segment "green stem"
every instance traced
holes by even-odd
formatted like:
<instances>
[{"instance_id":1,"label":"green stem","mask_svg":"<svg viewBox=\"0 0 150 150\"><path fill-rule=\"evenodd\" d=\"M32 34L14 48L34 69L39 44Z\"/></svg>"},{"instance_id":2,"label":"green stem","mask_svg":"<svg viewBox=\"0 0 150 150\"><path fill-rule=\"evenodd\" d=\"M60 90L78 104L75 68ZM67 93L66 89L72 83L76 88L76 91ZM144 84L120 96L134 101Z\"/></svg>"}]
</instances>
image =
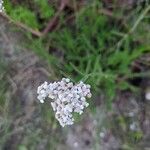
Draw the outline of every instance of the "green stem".
<instances>
[{"instance_id":1,"label":"green stem","mask_svg":"<svg viewBox=\"0 0 150 150\"><path fill-rule=\"evenodd\" d=\"M119 41L117 45L118 48L118 50L123 42L124 41L128 38L129 35L133 33L142 20L148 12L150 9L150 4L142 13L136 21L132 28L128 31L130 32L124 34L123 38Z\"/></svg>"}]
</instances>

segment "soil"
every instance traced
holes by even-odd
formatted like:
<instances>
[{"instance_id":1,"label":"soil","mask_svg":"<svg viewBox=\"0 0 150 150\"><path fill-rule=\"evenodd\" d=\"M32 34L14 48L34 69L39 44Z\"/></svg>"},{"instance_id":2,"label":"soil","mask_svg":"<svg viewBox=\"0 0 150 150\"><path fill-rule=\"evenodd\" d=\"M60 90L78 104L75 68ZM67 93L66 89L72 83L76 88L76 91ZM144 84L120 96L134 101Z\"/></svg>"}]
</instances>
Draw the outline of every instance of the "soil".
<instances>
[{"instance_id":1,"label":"soil","mask_svg":"<svg viewBox=\"0 0 150 150\"><path fill-rule=\"evenodd\" d=\"M6 79L9 84L7 91L8 99L10 103L9 109L10 115L11 113L10 120L12 121L11 126L11 130L12 132L5 142L3 149L13 150L17 149L17 146L25 140L25 136L29 133L36 131L43 134L44 138L37 144L38 150L46 149L48 141L54 137L50 137L53 132L55 133L56 129L51 129L51 127L47 127L47 129L43 129L41 111L41 107L37 99L36 90L38 86L43 82L49 80L49 77L53 78L53 73L52 68L49 68L48 65L35 54L30 50L25 49L20 43L25 40L21 30L13 30L15 29L12 24L11 24L4 19L0 17L0 59L3 60L4 65L7 66L6 73ZM99 95L95 100L95 104L100 104L95 107L95 113L92 114L88 109L84 115L83 114L81 121L76 123L74 126L60 129L57 130L58 134L63 138L62 142L56 143L58 150L66 149L71 150L90 150L94 149L103 150L118 150L122 148L120 147L125 147L130 138L128 137L130 132L130 125L133 121L137 123L137 130L142 133L142 137L135 145L141 150L150 150L150 101L145 99L145 93L150 87L150 79L144 78L140 84L140 88L138 96L128 91L118 92L116 99L114 103L111 112L106 110L104 104L105 98ZM123 121L118 122L118 120L123 120L123 118L129 118L129 123L122 123ZM119 126L118 124L122 124Z\"/></svg>"}]
</instances>

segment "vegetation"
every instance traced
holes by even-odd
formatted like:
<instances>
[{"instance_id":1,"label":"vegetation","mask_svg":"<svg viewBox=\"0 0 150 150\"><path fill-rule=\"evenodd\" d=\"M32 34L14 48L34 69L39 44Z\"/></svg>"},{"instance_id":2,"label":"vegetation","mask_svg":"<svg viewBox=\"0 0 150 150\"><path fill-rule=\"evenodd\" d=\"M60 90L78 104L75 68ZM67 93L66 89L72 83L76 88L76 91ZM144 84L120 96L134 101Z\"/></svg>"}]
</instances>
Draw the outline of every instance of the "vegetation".
<instances>
[{"instance_id":1,"label":"vegetation","mask_svg":"<svg viewBox=\"0 0 150 150\"><path fill-rule=\"evenodd\" d=\"M92 86L93 93L93 97L97 95L104 95L106 100L105 105L110 112L111 110L113 101L117 95L117 91L130 91L136 94L140 89L140 80L146 77L146 78L150 77L149 62L143 61L144 69L138 68L137 60L150 53L150 46L149 42L150 36L149 28L150 20L150 5L148 1L139 2L130 6L131 8L124 7L116 3L111 3L111 9L107 6L105 2L97 0L84 2L88 4L80 5L81 2L71 1L62 11L57 3L49 3L45 0L17 1L12 2L7 0L5 2L5 7L7 15L18 25L22 24L27 27L24 33L30 42L22 44L27 48L32 50L37 53L37 55L47 61L48 65L52 65L57 76L65 76L76 82L82 80L88 83ZM135 132L133 133L122 131L127 126L128 122L122 115L116 122L121 128L121 133L123 132L126 137L130 136L131 139L125 140L124 149L128 150L135 141L139 141L143 136L141 131ZM55 119L51 116L50 112L43 109L44 118L47 122L51 122ZM1 93L5 93L5 88L1 88L0 95L1 107L4 99ZM50 19L53 26L49 31L46 29ZM90 104L90 111L95 110L94 104ZM20 144L19 150L23 150L27 148ZM56 121L51 125L55 128L57 128ZM36 32L41 33L40 36L34 35ZM30 32L32 28L33 33ZM138 80L136 83L133 81ZM32 135L36 137L38 135Z\"/></svg>"}]
</instances>

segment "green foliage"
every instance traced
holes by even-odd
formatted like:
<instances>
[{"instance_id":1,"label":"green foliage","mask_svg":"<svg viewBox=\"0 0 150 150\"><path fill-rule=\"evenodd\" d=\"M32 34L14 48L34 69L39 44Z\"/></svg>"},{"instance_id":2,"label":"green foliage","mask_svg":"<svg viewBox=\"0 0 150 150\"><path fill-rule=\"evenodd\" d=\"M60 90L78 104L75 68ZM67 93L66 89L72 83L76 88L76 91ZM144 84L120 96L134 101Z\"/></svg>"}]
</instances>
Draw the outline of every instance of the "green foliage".
<instances>
[{"instance_id":1,"label":"green foliage","mask_svg":"<svg viewBox=\"0 0 150 150\"><path fill-rule=\"evenodd\" d=\"M50 16L51 18L54 14L54 11L53 6L52 8L49 4L48 6L48 1L43 0L45 1L38 0L34 0L36 6L37 4L38 8L38 9L40 13L41 17L41 18L46 19L50 19Z\"/></svg>"},{"instance_id":2,"label":"green foliage","mask_svg":"<svg viewBox=\"0 0 150 150\"><path fill-rule=\"evenodd\" d=\"M30 6L26 6L25 3L19 5L19 4L14 6L10 1L6 0L5 3L4 3L7 14L9 14L14 21L18 21L25 24L26 25L32 28L37 30L43 27L44 25L39 22L38 19L49 19L54 15L54 11L53 7L49 6L47 1L34 0L33 2L34 2L32 7L34 8L34 7L37 9L29 9ZM38 13L39 15L39 16L37 15Z\"/></svg>"},{"instance_id":3,"label":"green foliage","mask_svg":"<svg viewBox=\"0 0 150 150\"><path fill-rule=\"evenodd\" d=\"M137 131L129 133L129 138L130 136L129 140L132 142L130 143L136 143L140 141L142 139L143 135L142 131Z\"/></svg>"},{"instance_id":4,"label":"green foliage","mask_svg":"<svg viewBox=\"0 0 150 150\"><path fill-rule=\"evenodd\" d=\"M38 29L39 27L39 25L36 19L36 15L30 10L23 6L19 5L14 7L11 3L10 1L6 1L5 4L5 8L7 13L10 15L13 20L18 21L27 25L32 28Z\"/></svg>"},{"instance_id":5,"label":"green foliage","mask_svg":"<svg viewBox=\"0 0 150 150\"><path fill-rule=\"evenodd\" d=\"M143 135L144 134L140 131L138 131L134 133L133 136L134 140L137 142L142 139Z\"/></svg>"},{"instance_id":6,"label":"green foliage","mask_svg":"<svg viewBox=\"0 0 150 150\"><path fill-rule=\"evenodd\" d=\"M35 14L33 13L29 10L21 6L17 6L14 10L15 11L11 12L11 15L12 19L15 19L13 20L21 22L35 29L38 29L39 27L38 23L37 22Z\"/></svg>"},{"instance_id":7,"label":"green foliage","mask_svg":"<svg viewBox=\"0 0 150 150\"><path fill-rule=\"evenodd\" d=\"M129 89L135 91L136 88L125 80L120 80L116 85L116 81L121 77L130 78L132 75L132 70L129 68L133 61L139 57L144 53L149 51L149 46L137 46L139 45L131 46L134 41L134 35L127 36L127 38L121 42L121 47L117 50L116 43L123 40L124 34L120 34L114 35L114 33L120 33L120 29L118 29L118 24L110 25L113 24L113 20L110 20L105 16L98 12L102 5L95 4L97 5L92 5L86 6L78 12L76 12L76 16L74 25L66 26L65 22L59 22L64 27L59 30L48 35L49 40L40 38L41 39L34 39L30 37L31 41L30 48L36 51L39 56L41 56L51 64L55 65L62 75L69 76L71 79L76 81L83 80L91 84L93 91L100 92L105 92L107 100L106 104L110 108L117 89L124 90ZM35 5L38 9L40 13L40 17L46 19L54 15L54 9L47 5L47 2L45 1L34 0ZM64 60L59 60L52 54L48 55L49 47L45 48L50 41L50 47L54 47L56 50L63 51L64 55ZM27 23L28 25L36 19L36 18L33 19L31 14ZM43 25L37 23L33 23L31 27L35 27L38 28ZM19 16L15 20L19 20L19 17L26 21L25 16ZM61 19L65 20L62 13ZM121 40L117 37L121 35ZM17 12L17 9L12 12ZM99 90L100 87L103 90ZM29 12L26 14L30 14Z\"/></svg>"},{"instance_id":8,"label":"green foliage","mask_svg":"<svg viewBox=\"0 0 150 150\"><path fill-rule=\"evenodd\" d=\"M64 15L62 12L60 25L63 27L59 30L49 34L45 39L34 39L30 37L31 41L30 48L34 50L41 56L51 64L54 64L59 72L63 75L68 76L72 79L76 81L83 80L91 84L93 91L98 92L105 92L106 98L107 100L106 105L110 108L117 89L124 90L129 89L134 91L137 89L126 80L117 80L119 79L126 78L127 79L132 77L132 71L130 67L133 61L139 57L144 53L150 51L150 47L149 46L134 44L134 41L138 36L135 37L134 34L127 34L121 33L127 30L120 26L118 29L119 24L99 12L102 7L101 3L97 1L91 3L75 13L75 22L70 24L66 24L65 21ZM33 9L29 9L29 6L26 7L23 5L13 7L9 0L5 2L7 12L13 19L24 23L30 27L38 29L44 26L48 19L54 15L54 8L49 5L47 1L33 0ZM48 54L49 48L45 45L49 45L57 50L62 51L64 55L64 60L59 60L52 54ZM129 31L135 32L134 31L141 20L144 16L143 12ZM38 23L37 16L40 19L46 19L43 21Z\"/></svg>"},{"instance_id":9,"label":"green foliage","mask_svg":"<svg viewBox=\"0 0 150 150\"><path fill-rule=\"evenodd\" d=\"M134 86L130 85L126 80L119 81L116 85L116 80L120 77L127 77L132 74L132 69L131 71L130 66L134 60L141 56L141 55L147 51L150 51L146 47L142 48L137 45L133 47L132 45L133 39L132 34L130 37L126 38L125 42L122 43L121 48L117 50L115 42L116 44L120 40L118 37L113 35L114 30L119 33L118 25L112 26L113 21L110 22L107 17L99 13L98 10L102 6L98 5L90 5L92 6L85 7L81 11L77 12L76 17L76 25L69 27L65 27L58 31L50 35L50 39L53 41L53 45L64 52L65 58L63 63L64 69L63 67L63 72L67 73L67 75L72 75L72 78L76 80L76 81L81 80L85 80L92 85L92 89L100 92L99 88L104 89L100 91L107 93L106 94L107 98L107 104L110 109L111 104L116 92L116 89L121 89L125 90L128 89L135 90Z\"/></svg>"}]
</instances>

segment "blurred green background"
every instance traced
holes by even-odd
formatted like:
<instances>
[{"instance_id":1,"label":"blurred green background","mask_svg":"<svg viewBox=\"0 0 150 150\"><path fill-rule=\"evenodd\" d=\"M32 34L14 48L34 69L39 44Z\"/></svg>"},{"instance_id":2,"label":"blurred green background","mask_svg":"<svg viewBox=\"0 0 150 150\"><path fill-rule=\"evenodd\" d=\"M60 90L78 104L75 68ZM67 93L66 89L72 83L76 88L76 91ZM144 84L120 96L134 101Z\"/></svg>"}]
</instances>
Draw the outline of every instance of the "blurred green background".
<instances>
[{"instance_id":1,"label":"blurred green background","mask_svg":"<svg viewBox=\"0 0 150 150\"><path fill-rule=\"evenodd\" d=\"M150 4L148 0L116 0L112 1L106 0L41 0L4 0L5 13L0 13L0 149L17 150L110 150L149 150L150 146L149 142L150 138L150 98L147 96L150 92ZM63 77L69 77L73 82L84 81L92 86L92 97L89 101L90 105L83 116L77 117L75 124L71 127L60 127L48 102L42 105L38 103L36 92L37 87L44 81L52 81L61 79Z\"/></svg>"}]
</instances>

